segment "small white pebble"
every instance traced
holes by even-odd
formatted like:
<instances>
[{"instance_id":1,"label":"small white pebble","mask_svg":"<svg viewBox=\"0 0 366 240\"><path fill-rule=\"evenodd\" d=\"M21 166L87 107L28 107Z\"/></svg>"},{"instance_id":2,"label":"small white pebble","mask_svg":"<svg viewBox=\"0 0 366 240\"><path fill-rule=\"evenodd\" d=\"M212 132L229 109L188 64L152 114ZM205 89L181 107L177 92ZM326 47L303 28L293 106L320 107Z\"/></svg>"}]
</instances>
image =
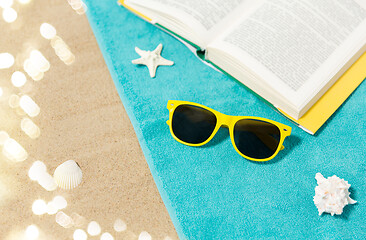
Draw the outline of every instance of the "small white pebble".
<instances>
[{"instance_id":1,"label":"small white pebble","mask_svg":"<svg viewBox=\"0 0 366 240\"><path fill-rule=\"evenodd\" d=\"M38 239L39 235L39 230L37 226L35 225L31 225L29 226L28 226L25 233L26 237L27 240L34 240Z\"/></svg>"},{"instance_id":2,"label":"small white pebble","mask_svg":"<svg viewBox=\"0 0 366 240\"><path fill-rule=\"evenodd\" d=\"M55 205L53 201L52 201L48 203L47 204L47 213L50 215L56 214L58 210L57 206Z\"/></svg>"},{"instance_id":3,"label":"small white pebble","mask_svg":"<svg viewBox=\"0 0 366 240\"><path fill-rule=\"evenodd\" d=\"M114 238L110 233L106 232L102 234L100 240L114 240Z\"/></svg>"},{"instance_id":4,"label":"small white pebble","mask_svg":"<svg viewBox=\"0 0 366 240\"><path fill-rule=\"evenodd\" d=\"M55 196L52 201L59 210L63 209L67 207L67 203L66 199L62 196L58 195L59 196Z\"/></svg>"},{"instance_id":5,"label":"small white pebble","mask_svg":"<svg viewBox=\"0 0 366 240\"><path fill-rule=\"evenodd\" d=\"M40 185L46 190L49 191L53 191L57 189L57 186L52 176L47 172L40 172L40 175L37 180Z\"/></svg>"},{"instance_id":6,"label":"small white pebble","mask_svg":"<svg viewBox=\"0 0 366 240\"><path fill-rule=\"evenodd\" d=\"M73 237L74 240L87 240L87 235L84 230L80 229L76 229L74 232Z\"/></svg>"},{"instance_id":7,"label":"small white pebble","mask_svg":"<svg viewBox=\"0 0 366 240\"><path fill-rule=\"evenodd\" d=\"M60 211L56 214L55 218L56 222L57 223L61 226L65 228L71 228L69 227L73 226L73 222L72 218L63 212L61 211Z\"/></svg>"},{"instance_id":8,"label":"small white pebble","mask_svg":"<svg viewBox=\"0 0 366 240\"><path fill-rule=\"evenodd\" d=\"M148 232L144 231L140 233L138 240L151 240L152 238L150 234Z\"/></svg>"},{"instance_id":9,"label":"small white pebble","mask_svg":"<svg viewBox=\"0 0 366 240\"><path fill-rule=\"evenodd\" d=\"M4 131L0 131L0 146L4 145L4 144L6 141L7 140L10 138L8 134L6 134L8 133Z\"/></svg>"},{"instance_id":10,"label":"small white pebble","mask_svg":"<svg viewBox=\"0 0 366 240\"><path fill-rule=\"evenodd\" d=\"M43 23L40 27L40 32L43 37L47 39L51 39L55 37L56 35L56 30L52 25L47 23Z\"/></svg>"},{"instance_id":11,"label":"small white pebble","mask_svg":"<svg viewBox=\"0 0 366 240\"><path fill-rule=\"evenodd\" d=\"M35 215L42 215L46 213L47 211L47 205L45 201L41 199L37 199L39 200L35 200L32 205L32 210Z\"/></svg>"},{"instance_id":12,"label":"small white pebble","mask_svg":"<svg viewBox=\"0 0 366 240\"><path fill-rule=\"evenodd\" d=\"M126 224L123 220L119 219L115 219L117 220L114 223L114 230L117 232L121 232L126 230L127 229L127 225Z\"/></svg>"},{"instance_id":13,"label":"small white pebble","mask_svg":"<svg viewBox=\"0 0 366 240\"><path fill-rule=\"evenodd\" d=\"M28 172L28 175L30 179L34 181L38 181L38 180L43 173L47 172L47 168L45 164L43 162L39 161L35 161L32 165Z\"/></svg>"},{"instance_id":14,"label":"small white pebble","mask_svg":"<svg viewBox=\"0 0 366 240\"><path fill-rule=\"evenodd\" d=\"M101 228L99 224L95 221L91 221L88 225L87 230L88 234L92 236L96 236L100 234L101 232Z\"/></svg>"}]
</instances>

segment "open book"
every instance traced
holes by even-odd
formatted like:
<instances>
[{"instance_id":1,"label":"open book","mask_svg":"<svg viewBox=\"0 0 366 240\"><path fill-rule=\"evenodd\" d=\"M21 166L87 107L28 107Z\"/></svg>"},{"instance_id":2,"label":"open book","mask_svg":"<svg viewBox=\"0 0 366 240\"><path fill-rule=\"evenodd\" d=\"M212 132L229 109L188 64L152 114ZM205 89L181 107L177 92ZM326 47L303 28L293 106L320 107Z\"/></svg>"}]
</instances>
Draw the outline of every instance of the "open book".
<instances>
[{"instance_id":1,"label":"open book","mask_svg":"<svg viewBox=\"0 0 366 240\"><path fill-rule=\"evenodd\" d=\"M366 0L261 0L255 1L241 0L126 0L121 2L124 6L145 19L160 27L204 53L204 59L235 78L309 132L314 133L331 115L363 80L366 75L366 55L361 57L366 49ZM343 75L357 59L359 62L351 67L356 69L352 73Z\"/></svg>"}]
</instances>

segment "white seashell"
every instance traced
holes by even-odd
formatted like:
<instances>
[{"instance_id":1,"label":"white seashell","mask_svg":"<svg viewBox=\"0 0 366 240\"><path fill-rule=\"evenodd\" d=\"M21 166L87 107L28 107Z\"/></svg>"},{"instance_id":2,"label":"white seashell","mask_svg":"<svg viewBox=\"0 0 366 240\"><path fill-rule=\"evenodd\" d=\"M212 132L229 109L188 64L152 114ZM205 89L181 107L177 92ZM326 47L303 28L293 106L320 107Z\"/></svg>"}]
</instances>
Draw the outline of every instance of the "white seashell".
<instances>
[{"instance_id":1,"label":"white seashell","mask_svg":"<svg viewBox=\"0 0 366 240\"><path fill-rule=\"evenodd\" d=\"M69 160L59 165L55 170L54 175L54 179L56 183L60 188L68 190L74 188L80 184L82 179L82 172L78 164L73 160Z\"/></svg>"},{"instance_id":2,"label":"white seashell","mask_svg":"<svg viewBox=\"0 0 366 240\"><path fill-rule=\"evenodd\" d=\"M351 185L346 181L336 176L328 177L326 180L321 173L316 173L315 179L317 180L318 186L315 187L315 195L313 199L314 203L318 209L320 216L324 212L330 213L333 217L334 214L340 215L343 211L343 209L346 205L355 203L357 202L349 197L350 194L348 190Z\"/></svg>"}]
</instances>

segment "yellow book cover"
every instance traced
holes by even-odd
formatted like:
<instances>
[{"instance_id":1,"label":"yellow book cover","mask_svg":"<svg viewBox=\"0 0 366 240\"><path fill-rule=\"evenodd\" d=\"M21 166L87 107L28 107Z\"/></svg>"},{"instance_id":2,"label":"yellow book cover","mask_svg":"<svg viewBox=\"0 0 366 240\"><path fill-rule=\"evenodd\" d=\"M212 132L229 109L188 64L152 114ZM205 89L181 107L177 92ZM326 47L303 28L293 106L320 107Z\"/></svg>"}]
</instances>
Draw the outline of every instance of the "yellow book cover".
<instances>
[{"instance_id":1,"label":"yellow book cover","mask_svg":"<svg viewBox=\"0 0 366 240\"><path fill-rule=\"evenodd\" d=\"M280 110L282 113L293 121L299 124L304 130L314 134L326 121L341 105L362 82L366 76L366 53L364 53L330 88L299 120L295 120Z\"/></svg>"}]
</instances>

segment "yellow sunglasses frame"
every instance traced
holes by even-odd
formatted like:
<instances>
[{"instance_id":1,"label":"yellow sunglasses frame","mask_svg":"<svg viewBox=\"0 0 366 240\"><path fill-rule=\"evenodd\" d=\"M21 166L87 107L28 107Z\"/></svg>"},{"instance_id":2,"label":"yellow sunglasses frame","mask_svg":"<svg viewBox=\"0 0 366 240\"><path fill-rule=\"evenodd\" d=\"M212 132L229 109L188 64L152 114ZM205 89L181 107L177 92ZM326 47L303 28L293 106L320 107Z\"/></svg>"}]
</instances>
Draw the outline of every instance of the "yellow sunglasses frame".
<instances>
[{"instance_id":1,"label":"yellow sunglasses frame","mask_svg":"<svg viewBox=\"0 0 366 240\"><path fill-rule=\"evenodd\" d=\"M286 137L291 135L292 128L284 124L271 120L259 117L243 116L237 116L227 115L205 106L197 103L186 101L173 100L169 100L167 104L167 108L169 111L169 120L166 121L170 129L170 132L174 139L179 142L186 145L195 147L204 145L210 141L221 127L228 127L232 144L237 152L243 157L250 160L259 162L268 161L276 156L280 150L284 149L283 143ZM280 140L277 148L274 154L268 158L262 159L258 159L249 157L241 153L238 149L235 143L234 138L234 127L238 120L248 119L259 120L265 122L270 123L278 127L280 131ZM207 140L201 143L195 144L188 143L183 141L176 137L172 129L172 118L176 108L182 105L190 105L199 107L207 110L211 112L216 116L217 120L216 126L211 135Z\"/></svg>"}]
</instances>

